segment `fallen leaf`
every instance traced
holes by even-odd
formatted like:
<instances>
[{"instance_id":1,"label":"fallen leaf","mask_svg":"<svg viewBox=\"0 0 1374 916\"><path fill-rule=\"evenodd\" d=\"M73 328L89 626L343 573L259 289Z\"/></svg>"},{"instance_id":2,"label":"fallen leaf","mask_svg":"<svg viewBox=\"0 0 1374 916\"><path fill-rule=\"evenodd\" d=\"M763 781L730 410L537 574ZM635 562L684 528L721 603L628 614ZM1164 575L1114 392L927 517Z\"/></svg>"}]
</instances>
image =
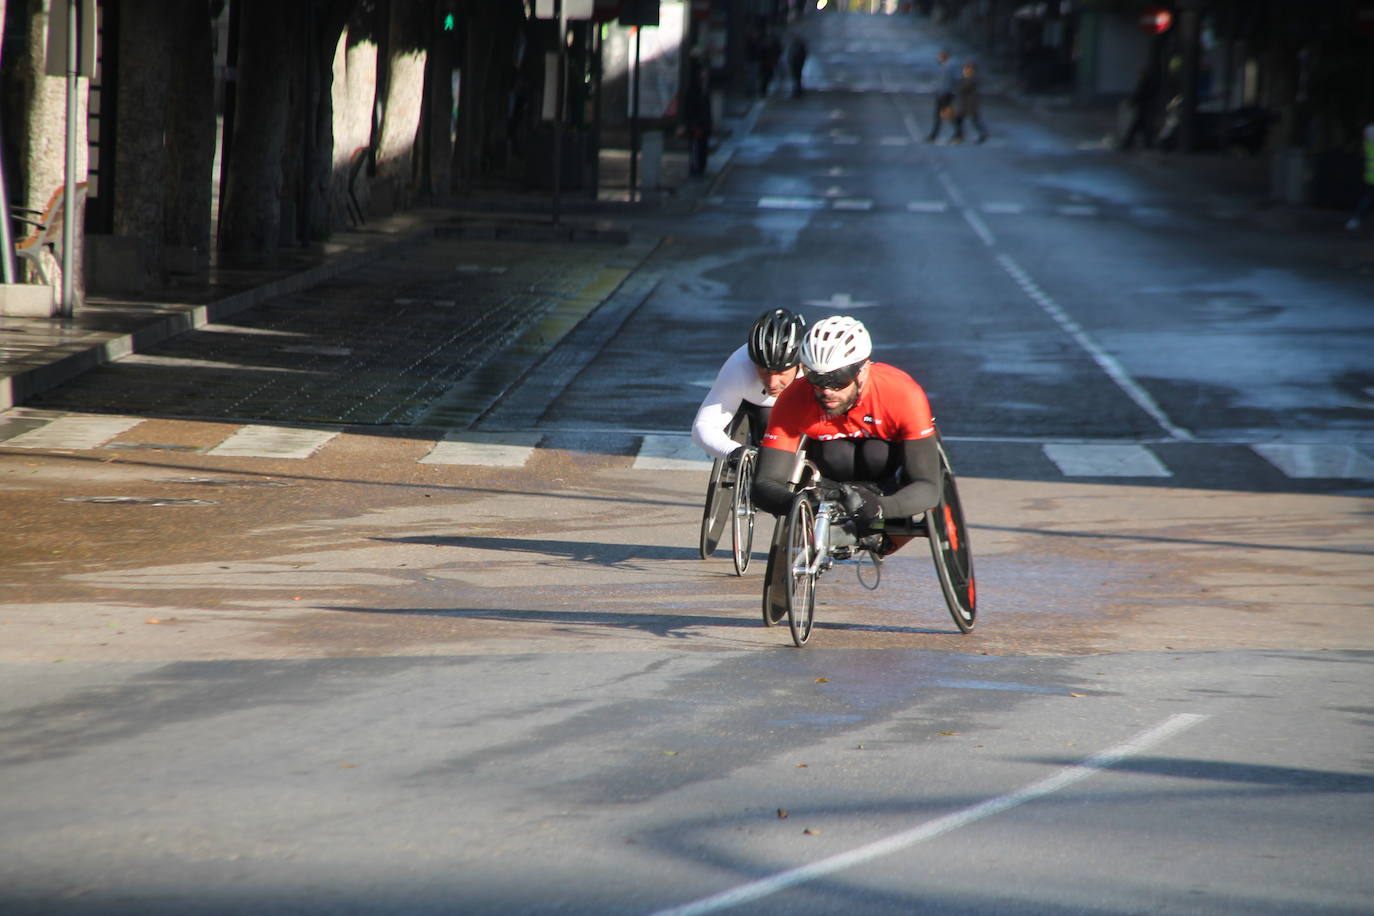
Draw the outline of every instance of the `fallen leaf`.
<instances>
[{"instance_id":1,"label":"fallen leaf","mask_svg":"<svg viewBox=\"0 0 1374 916\"><path fill-rule=\"evenodd\" d=\"M1072 692L1068 696L1075 698L1083 698L1087 696L1086 694Z\"/></svg>"},{"instance_id":2,"label":"fallen leaf","mask_svg":"<svg viewBox=\"0 0 1374 916\"><path fill-rule=\"evenodd\" d=\"M804 763L800 763L796 764L797 769L798 768L804 768L808 767L808 764L803 762Z\"/></svg>"},{"instance_id":3,"label":"fallen leaf","mask_svg":"<svg viewBox=\"0 0 1374 916\"><path fill-rule=\"evenodd\" d=\"M786 809L779 808L777 811L777 817L780 819L784 819L788 817L788 813Z\"/></svg>"},{"instance_id":4,"label":"fallen leaf","mask_svg":"<svg viewBox=\"0 0 1374 916\"><path fill-rule=\"evenodd\" d=\"M665 756L676 756L680 752L673 750L666 750L662 752Z\"/></svg>"},{"instance_id":5,"label":"fallen leaf","mask_svg":"<svg viewBox=\"0 0 1374 916\"><path fill-rule=\"evenodd\" d=\"M820 831L816 829L811 828L807 828L803 830L803 835L814 836L819 835Z\"/></svg>"},{"instance_id":6,"label":"fallen leaf","mask_svg":"<svg viewBox=\"0 0 1374 916\"><path fill-rule=\"evenodd\" d=\"M150 624L158 624L162 622L159 618L149 618L145 620L145 623Z\"/></svg>"},{"instance_id":7,"label":"fallen leaf","mask_svg":"<svg viewBox=\"0 0 1374 916\"><path fill-rule=\"evenodd\" d=\"M944 736L956 736L960 734L959 732L955 731L941 731L937 734Z\"/></svg>"},{"instance_id":8,"label":"fallen leaf","mask_svg":"<svg viewBox=\"0 0 1374 916\"><path fill-rule=\"evenodd\" d=\"M815 683L828 683L828 679L824 677L819 677L815 679Z\"/></svg>"},{"instance_id":9,"label":"fallen leaf","mask_svg":"<svg viewBox=\"0 0 1374 916\"><path fill-rule=\"evenodd\" d=\"M348 762L343 762L339 764L339 768L356 768L357 766L356 764Z\"/></svg>"}]
</instances>

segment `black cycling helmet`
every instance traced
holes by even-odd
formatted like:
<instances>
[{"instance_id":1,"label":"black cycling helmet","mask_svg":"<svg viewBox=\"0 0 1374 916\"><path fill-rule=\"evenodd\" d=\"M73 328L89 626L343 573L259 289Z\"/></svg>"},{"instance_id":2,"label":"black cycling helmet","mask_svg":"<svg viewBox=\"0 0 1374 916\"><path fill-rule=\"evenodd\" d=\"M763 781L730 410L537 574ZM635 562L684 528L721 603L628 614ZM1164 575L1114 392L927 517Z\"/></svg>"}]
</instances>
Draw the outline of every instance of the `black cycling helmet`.
<instances>
[{"instance_id":1,"label":"black cycling helmet","mask_svg":"<svg viewBox=\"0 0 1374 916\"><path fill-rule=\"evenodd\" d=\"M748 342L748 355L757 366L776 372L788 370L800 362L800 346L805 328L805 321L801 316L780 307L765 312L755 321L749 333Z\"/></svg>"}]
</instances>

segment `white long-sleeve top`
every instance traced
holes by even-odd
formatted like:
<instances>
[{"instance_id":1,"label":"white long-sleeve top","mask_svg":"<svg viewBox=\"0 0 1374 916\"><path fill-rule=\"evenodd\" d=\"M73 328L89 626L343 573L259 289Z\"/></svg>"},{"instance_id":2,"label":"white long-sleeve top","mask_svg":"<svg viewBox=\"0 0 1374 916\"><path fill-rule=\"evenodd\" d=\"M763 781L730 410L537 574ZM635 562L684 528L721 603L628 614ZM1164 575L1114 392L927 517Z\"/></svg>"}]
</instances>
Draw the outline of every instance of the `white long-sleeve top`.
<instances>
[{"instance_id":1,"label":"white long-sleeve top","mask_svg":"<svg viewBox=\"0 0 1374 916\"><path fill-rule=\"evenodd\" d=\"M729 356L720 369L710 390L698 409L692 428L692 436L697 445L713 457L724 458L740 445L725 432L743 400L764 407L771 407L777 399L767 393L748 354L747 346L741 346Z\"/></svg>"}]
</instances>

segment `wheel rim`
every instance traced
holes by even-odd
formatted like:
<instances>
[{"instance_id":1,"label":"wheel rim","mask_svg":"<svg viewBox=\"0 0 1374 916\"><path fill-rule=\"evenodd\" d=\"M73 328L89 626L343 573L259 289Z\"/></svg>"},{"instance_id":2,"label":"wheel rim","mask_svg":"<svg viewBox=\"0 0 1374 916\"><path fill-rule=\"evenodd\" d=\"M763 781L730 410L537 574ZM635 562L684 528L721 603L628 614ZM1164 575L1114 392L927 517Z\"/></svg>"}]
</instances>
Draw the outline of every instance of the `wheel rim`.
<instances>
[{"instance_id":1,"label":"wheel rim","mask_svg":"<svg viewBox=\"0 0 1374 916\"><path fill-rule=\"evenodd\" d=\"M741 458L732 500L733 550L736 573L742 575L747 570L751 558L755 513L752 501L751 489L754 466L754 457L752 453L747 453Z\"/></svg>"},{"instance_id":2,"label":"wheel rim","mask_svg":"<svg viewBox=\"0 0 1374 916\"><path fill-rule=\"evenodd\" d=\"M798 498L789 514L787 538L788 616L789 624L795 644L800 647L806 643L811 633L814 614L814 592L815 576L810 571L816 555L814 507L806 498Z\"/></svg>"},{"instance_id":3,"label":"wheel rim","mask_svg":"<svg viewBox=\"0 0 1374 916\"><path fill-rule=\"evenodd\" d=\"M940 580L941 588L954 621L961 631L968 632L972 629L976 616L976 589L970 543L953 477L947 471L943 480L943 497L941 503L929 512L932 533L931 547Z\"/></svg>"},{"instance_id":4,"label":"wheel rim","mask_svg":"<svg viewBox=\"0 0 1374 916\"><path fill-rule=\"evenodd\" d=\"M708 482L699 537L699 551L702 559L708 559L714 552L729 520L728 514L731 503L722 484L725 468L725 461L717 458L713 464Z\"/></svg>"}]
</instances>

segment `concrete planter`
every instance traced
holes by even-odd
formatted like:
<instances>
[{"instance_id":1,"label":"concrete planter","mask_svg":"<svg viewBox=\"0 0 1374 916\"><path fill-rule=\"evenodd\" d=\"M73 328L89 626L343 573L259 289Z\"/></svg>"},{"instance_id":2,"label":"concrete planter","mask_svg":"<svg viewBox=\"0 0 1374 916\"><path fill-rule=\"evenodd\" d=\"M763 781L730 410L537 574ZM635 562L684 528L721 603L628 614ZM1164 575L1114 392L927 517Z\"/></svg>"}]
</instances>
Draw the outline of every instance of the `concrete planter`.
<instances>
[{"instance_id":1,"label":"concrete planter","mask_svg":"<svg viewBox=\"0 0 1374 916\"><path fill-rule=\"evenodd\" d=\"M58 313L58 297L53 287L42 284L0 284L0 315L15 317L52 317Z\"/></svg>"}]
</instances>

